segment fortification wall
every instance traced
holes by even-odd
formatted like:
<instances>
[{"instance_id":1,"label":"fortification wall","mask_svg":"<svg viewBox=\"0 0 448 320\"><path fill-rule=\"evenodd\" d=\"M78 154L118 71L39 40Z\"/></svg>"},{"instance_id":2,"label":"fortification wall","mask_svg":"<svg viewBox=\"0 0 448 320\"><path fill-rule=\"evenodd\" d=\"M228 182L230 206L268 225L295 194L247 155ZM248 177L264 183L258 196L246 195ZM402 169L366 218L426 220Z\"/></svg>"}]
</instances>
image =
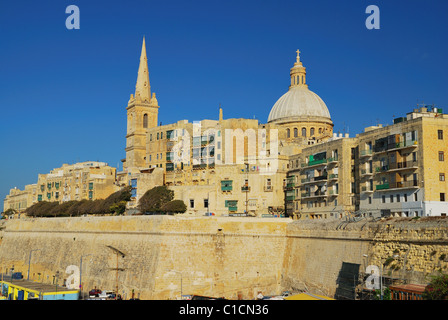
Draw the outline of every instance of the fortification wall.
<instances>
[{"instance_id":1,"label":"fortification wall","mask_svg":"<svg viewBox=\"0 0 448 320\"><path fill-rule=\"evenodd\" d=\"M0 254L0 265L2 272L12 267L26 276L31 250L30 279L52 283L59 271L59 284L69 275L64 273L68 265L79 265L83 255L82 280L86 292L96 286L104 290L114 290L118 282L120 294L129 298L133 290L142 299L174 299L182 294L196 294L251 299L260 291L266 295L277 294L284 290L304 290L333 297L350 296L342 287L355 266L357 272L362 272L370 265L380 265L387 262L383 271L385 276L405 279L410 282L423 284L429 282L427 276L438 271L448 272L448 218L386 220L375 222L362 221L346 224L336 221L309 221L301 220L215 217L149 216L121 216L117 217L95 217L28 219L9 220L1 231ZM126 256L120 257L110 247L120 250Z\"/></svg>"},{"instance_id":2,"label":"fortification wall","mask_svg":"<svg viewBox=\"0 0 448 320\"><path fill-rule=\"evenodd\" d=\"M282 287L292 290L306 290L338 298L350 298L352 293L346 291L344 287L350 282L348 278L355 267L361 273L366 272L366 267L371 265L378 266L379 270L384 263L382 275L392 281L405 281L409 283L416 283L425 284L429 282L428 275L433 275L440 271L448 273L448 218L424 218L417 220L403 218L401 219L387 219L377 222L370 222L362 221L350 224L333 221L306 221L294 222L288 225Z\"/></svg>"},{"instance_id":3,"label":"fortification wall","mask_svg":"<svg viewBox=\"0 0 448 320\"><path fill-rule=\"evenodd\" d=\"M30 278L41 281L52 282L59 270L60 284L69 275L64 273L68 265L80 265L81 256L85 255L82 265L82 281L86 291L96 287L113 291L118 283L120 293L129 298L132 291L142 299L168 299L180 296L182 279L182 294L197 294L252 299L260 290L265 294L274 294L280 291L282 265L286 243L286 225L292 220L219 217L145 216L123 216L119 217L96 217L29 219L9 220L0 247L1 267L3 271L14 266L15 271L22 271L26 278L28 268L29 254L33 250L31 258ZM108 245L126 254L124 258L116 254Z\"/></svg>"}]
</instances>

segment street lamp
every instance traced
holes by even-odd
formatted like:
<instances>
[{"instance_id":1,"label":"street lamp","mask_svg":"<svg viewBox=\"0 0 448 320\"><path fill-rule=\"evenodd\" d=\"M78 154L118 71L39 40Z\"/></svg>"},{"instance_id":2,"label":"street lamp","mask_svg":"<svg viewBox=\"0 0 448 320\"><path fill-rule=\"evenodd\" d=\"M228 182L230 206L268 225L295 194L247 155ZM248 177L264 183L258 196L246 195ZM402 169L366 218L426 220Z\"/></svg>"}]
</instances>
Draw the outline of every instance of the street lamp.
<instances>
[{"instance_id":1,"label":"street lamp","mask_svg":"<svg viewBox=\"0 0 448 320\"><path fill-rule=\"evenodd\" d=\"M181 295L181 299L182 301L183 291L182 287L183 285L182 272L174 270L169 270L170 272L174 272L180 274L181 282L181 287L180 291Z\"/></svg>"},{"instance_id":2,"label":"street lamp","mask_svg":"<svg viewBox=\"0 0 448 320\"><path fill-rule=\"evenodd\" d=\"M80 272L80 276L79 281L80 279L79 287L80 291L79 293L82 300L82 263L83 257L91 256L93 254L85 254L87 255L82 255L80 259L80 269L79 267Z\"/></svg>"},{"instance_id":3,"label":"street lamp","mask_svg":"<svg viewBox=\"0 0 448 320\"><path fill-rule=\"evenodd\" d=\"M33 251L38 251L42 249L34 249L30 251L29 256L28 270L27 279L29 281L30 270L30 266L31 256Z\"/></svg>"}]
</instances>

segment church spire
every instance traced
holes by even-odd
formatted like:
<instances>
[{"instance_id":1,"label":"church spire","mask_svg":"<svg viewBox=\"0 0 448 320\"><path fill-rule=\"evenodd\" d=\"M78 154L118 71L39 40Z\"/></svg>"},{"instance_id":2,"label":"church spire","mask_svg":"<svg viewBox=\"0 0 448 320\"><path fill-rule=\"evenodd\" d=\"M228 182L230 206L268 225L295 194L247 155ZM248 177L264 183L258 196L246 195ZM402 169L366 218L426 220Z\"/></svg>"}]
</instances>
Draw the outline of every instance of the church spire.
<instances>
[{"instance_id":1,"label":"church spire","mask_svg":"<svg viewBox=\"0 0 448 320\"><path fill-rule=\"evenodd\" d=\"M291 79L291 83L290 88L298 86L303 87L308 87L306 83L306 68L305 68L300 60L300 50L296 50L297 56L296 61L294 64L293 69L292 67L290 73Z\"/></svg>"},{"instance_id":2,"label":"church spire","mask_svg":"<svg viewBox=\"0 0 448 320\"><path fill-rule=\"evenodd\" d=\"M151 97L148 66L146 50L145 39L143 36L143 41L140 60L140 63L138 71L138 76L136 85L135 96L139 96L142 101L150 101Z\"/></svg>"}]
</instances>

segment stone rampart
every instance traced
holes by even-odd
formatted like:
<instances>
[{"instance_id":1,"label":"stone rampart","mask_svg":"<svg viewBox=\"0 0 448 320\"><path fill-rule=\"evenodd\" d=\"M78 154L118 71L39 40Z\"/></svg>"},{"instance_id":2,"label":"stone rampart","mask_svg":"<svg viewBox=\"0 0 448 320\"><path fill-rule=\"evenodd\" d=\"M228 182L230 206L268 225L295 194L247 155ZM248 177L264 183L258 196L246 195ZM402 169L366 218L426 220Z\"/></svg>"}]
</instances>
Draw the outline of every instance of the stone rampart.
<instances>
[{"instance_id":1,"label":"stone rampart","mask_svg":"<svg viewBox=\"0 0 448 320\"><path fill-rule=\"evenodd\" d=\"M179 297L181 293L251 299L260 291L266 295L278 294L284 290L305 290L338 298L350 298L351 277L365 271L367 266L384 264L383 276L415 283L427 283L427 276L438 271L448 272L448 219L408 219L394 220L388 219L376 222L362 221L350 223L335 221L293 221L289 219L275 219L215 217L147 216L121 216L117 217L94 217L27 219L10 220L0 232L0 267L3 272L12 267L26 276L31 251L30 279L52 283L57 280L61 284L68 275L64 271L69 264L79 266L82 255L82 281L86 292L95 287L105 290L115 290L117 284L119 293L128 298L134 293L142 299L173 299ZM123 253L124 257L118 254L116 249Z\"/></svg>"}]
</instances>

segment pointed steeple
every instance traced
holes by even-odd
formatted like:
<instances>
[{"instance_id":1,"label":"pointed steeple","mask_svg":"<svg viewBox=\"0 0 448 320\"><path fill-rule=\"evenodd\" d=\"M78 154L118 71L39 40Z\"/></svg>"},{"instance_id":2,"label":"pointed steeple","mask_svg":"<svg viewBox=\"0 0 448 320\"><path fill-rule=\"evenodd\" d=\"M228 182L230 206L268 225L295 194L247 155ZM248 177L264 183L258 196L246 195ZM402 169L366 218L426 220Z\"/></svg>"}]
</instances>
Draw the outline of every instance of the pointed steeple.
<instances>
[{"instance_id":1,"label":"pointed steeple","mask_svg":"<svg viewBox=\"0 0 448 320\"><path fill-rule=\"evenodd\" d=\"M138 71L138 76L136 85L135 96L139 96L140 100L149 102L151 98L151 92L150 88L149 75L147 57L146 51L145 38L143 38L142 50L141 51L140 63Z\"/></svg>"},{"instance_id":2,"label":"pointed steeple","mask_svg":"<svg viewBox=\"0 0 448 320\"><path fill-rule=\"evenodd\" d=\"M300 50L297 50L297 57L293 67L290 71L291 80L291 84L290 88L293 87L299 86L304 87L308 87L306 83L306 68L305 68L300 60Z\"/></svg>"}]
</instances>

